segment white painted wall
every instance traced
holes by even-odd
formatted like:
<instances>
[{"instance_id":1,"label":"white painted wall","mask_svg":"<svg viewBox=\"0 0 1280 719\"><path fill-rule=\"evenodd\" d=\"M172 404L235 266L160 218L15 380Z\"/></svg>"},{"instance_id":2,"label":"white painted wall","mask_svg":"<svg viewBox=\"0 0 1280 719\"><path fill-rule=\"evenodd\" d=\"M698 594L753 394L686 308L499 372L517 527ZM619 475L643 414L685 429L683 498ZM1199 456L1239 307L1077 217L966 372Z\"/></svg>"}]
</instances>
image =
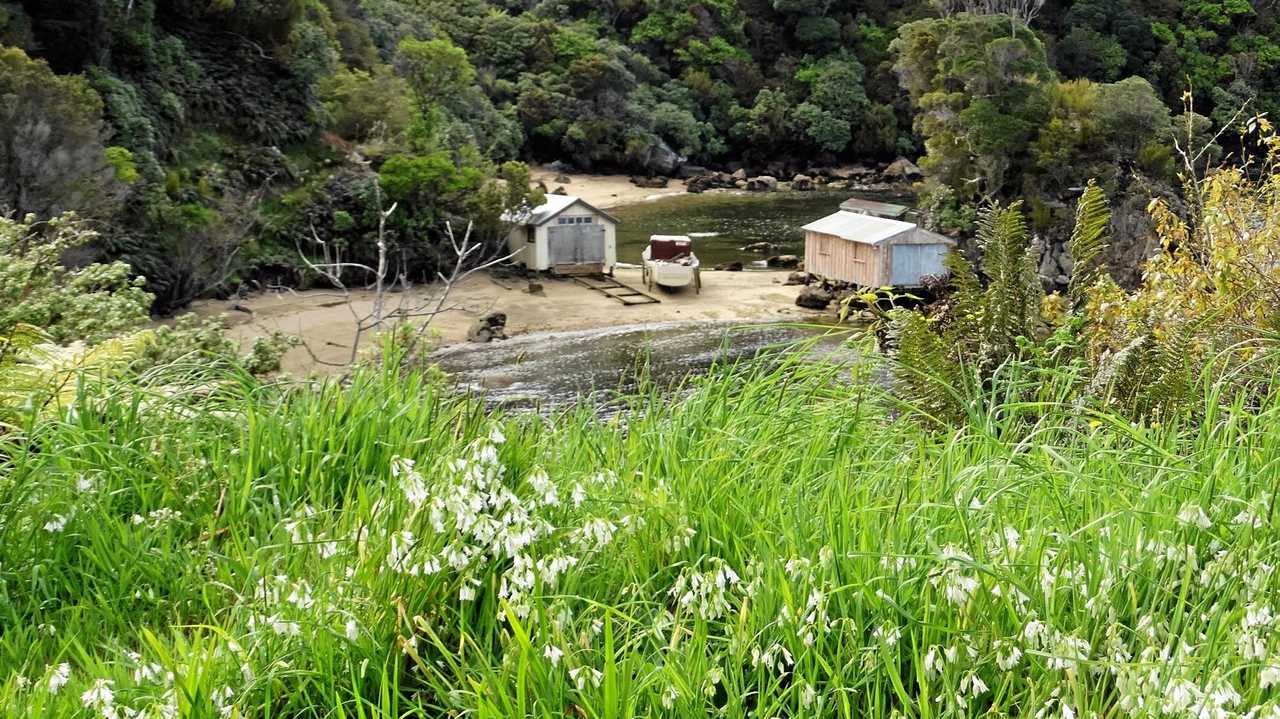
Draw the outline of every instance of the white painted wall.
<instances>
[{"instance_id":1,"label":"white painted wall","mask_svg":"<svg viewBox=\"0 0 1280 719\"><path fill-rule=\"evenodd\" d=\"M591 216L594 223L603 225L605 229L605 272L612 272L617 262L616 231L615 222L579 204L568 209L563 213L535 230L534 242L530 243L526 241L527 233L524 225L514 227L508 237L508 248L511 253L520 253L512 258L514 262L520 263L533 270L544 271L550 269L548 242L548 230L557 224L559 218Z\"/></svg>"}]
</instances>

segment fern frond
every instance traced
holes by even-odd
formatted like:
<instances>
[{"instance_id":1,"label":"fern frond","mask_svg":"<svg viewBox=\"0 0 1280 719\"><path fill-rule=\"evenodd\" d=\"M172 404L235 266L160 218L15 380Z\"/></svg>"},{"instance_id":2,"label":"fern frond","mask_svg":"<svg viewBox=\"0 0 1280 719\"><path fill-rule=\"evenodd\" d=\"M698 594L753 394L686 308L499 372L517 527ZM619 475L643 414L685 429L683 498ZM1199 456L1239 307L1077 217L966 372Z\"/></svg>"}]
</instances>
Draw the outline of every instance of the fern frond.
<instances>
[{"instance_id":1,"label":"fern frond","mask_svg":"<svg viewBox=\"0 0 1280 719\"><path fill-rule=\"evenodd\" d=\"M893 380L896 395L921 415L935 422L942 423L954 422L964 415L957 391L964 383L963 371L953 354L954 347L930 327L929 321L918 312L899 310L892 313L889 327L890 343L896 363Z\"/></svg>"},{"instance_id":2,"label":"fern frond","mask_svg":"<svg viewBox=\"0 0 1280 719\"><path fill-rule=\"evenodd\" d=\"M107 340L82 351L67 353L60 356L48 367L56 389L46 405L49 410L70 406L74 400L78 385L84 381L101 381L123 374L135 360L142 356L155 335L148 330Z\"/></svg>"},{"instance_id":3,"label":"fern frond","mask_svg":"<svg viewBox=\"0 0 1280 719\"><path fill-rule=\"evenodd\" d=\"M1039 309L1043 291L1037 273L1038 250L1030 243L1020 203L1014 203L1006 207L993 206L985 210L979 224L979 241L984 248L983 269L989 280L984 299L984 335L982 365L989 368L999 364L1014 352L1019 337L1032 337L1039 322Z\"/></svg>"},{"instance_id":4,"label":"fern frond","mask_svg":"<svg viewBox=\"0 0 1280 719\"><path fill-rule=\"evenodd\" d=\"M945 263L953 289L952 298L952 318L950 332L956 341L972 344L982 342L982 329L984 320L983 289L972 263L957 250L953 250L946 258Z\"/></svg>"},{"instance_id":5,"label":"fern frond","mask_svg":"<svg viewBox=\"0 0 1280 719\"><path fill-rule=\"evenodd\" d=\"M1193 374L1190 361L1195 334L1178 327L1175 332L1163 333L1153 342L1146 360L1148 381L1144 382L1136 387L1133 412L1159 418L1171 415L1179 409L1191 403L1194 387Z\"/></svg>"},{"instance_id":6,"label":"fern frond","mask_svg":"<svg viewBox=\"0 0 1280 719\"><path fill-rule=\"evenodd\" d=\"M23 414L35 411L46 413L71 405L78 389L85 381L98 382L117 376L127 370L131 362L142 356L153 337L153 332L145 331L103 342L89 348L60 348L48 343L48 338L36 328L23 325L20 330L0 339L0 346L12 348L0 374L0 423L10 423Z\"/></svg>"},{"instance_id":7,"label":"fern frond","mask_svg":"<svg viewBox=\"0 0 1280 719\"><path fill-rule=\"evenodd\" d=\"M1107 235L1111 214L1105 194L1095 181L1090 181L1078 203L1075 226L1067 247L1074 262L1074 267L1069 287L1069 296L1077 307L1083 302L1085 292L1096 284L1103 272L1102 257L1107 247Z\"/></svg>"},{"instance_id":8,"label":"fern frond","mask_svg":"<svg viewBox=\"0 0 1280 719\"><path fill-rule=\"evenodd\" d=\"M51 341L50 337L39 328L29 324L18 323L12 327L7 335L0 335L0 367L11 364L37 350L38 347Z\"/></svg>"}]
</instances>

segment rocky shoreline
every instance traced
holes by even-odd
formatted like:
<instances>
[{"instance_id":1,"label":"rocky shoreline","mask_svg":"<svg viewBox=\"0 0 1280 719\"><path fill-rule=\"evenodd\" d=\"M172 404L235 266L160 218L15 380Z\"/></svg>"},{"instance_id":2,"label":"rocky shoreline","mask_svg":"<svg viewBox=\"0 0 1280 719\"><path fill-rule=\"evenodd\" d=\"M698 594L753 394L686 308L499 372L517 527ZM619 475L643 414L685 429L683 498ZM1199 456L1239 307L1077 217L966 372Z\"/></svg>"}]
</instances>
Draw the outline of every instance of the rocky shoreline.
<instances>
[{"instance_id":1,"label":"rocky shoreline","mask_svg":"<svg viewBox=\"0 0 1280 719\"><path fill-rule=\"evenodd\" d=\"M892 162L873 165L825 166L798 166L793 163L774 162L758 167L749 167L742 163L730 163L719 169L684 164L670 167L667 172L629 176L629 183L637 189L669 190L673 181L682 183L687 193L697 194L717 190L756 192L803 192L821 190L841 190L871 193L910 193L915 183L923 179L923 174L919 167L905 157ZM556 162L546 167L547 174L540 180L546 191L555 194L574 194L572 185L579 174L570 164Z\"/></svg>"},{"instance_id":2,"label":"rocky shoreline","mask_svg":"<svg viewBox=\"0 0 1280 719\"><path fill-rule=\"evenodd\" d=\"M874 167L859 165L840 167L809 167L792 172L785 166L770 166L754 172L743 166L713 172L702 167L688 166L680 167L680 175L688 192L697 194L715 189L733 189L751 192L781 192L794 191L803 192L821 189L836 189L857 192L907 192L915 182L924 178L919 167L904 157L894 162ZM646 178L633 178L634 183Z\"/></svg>"}]
</instances>

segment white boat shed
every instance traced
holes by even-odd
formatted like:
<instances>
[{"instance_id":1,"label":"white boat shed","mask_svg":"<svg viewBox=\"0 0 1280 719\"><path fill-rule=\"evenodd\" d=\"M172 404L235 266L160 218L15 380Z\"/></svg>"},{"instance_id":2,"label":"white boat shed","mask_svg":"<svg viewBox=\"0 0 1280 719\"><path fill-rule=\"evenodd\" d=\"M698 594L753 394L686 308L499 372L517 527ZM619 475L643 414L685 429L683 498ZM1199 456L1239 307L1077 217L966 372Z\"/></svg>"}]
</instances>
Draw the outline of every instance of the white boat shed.
<instances>
[{"instance_id":1,"label":"white boat shed","mask_svg":"<svg viewBox=\"0 0 1280 719\"><path fill-rule=\"evenodd\" d=\"M617 261L616 242L617 219L574 196L549 194L543 204L518 216L504 215L503 220L514 224L508 236L508 247L515 261L523 264L530 270L555 272L559 274L612 274Z\"/></svg>"},{"instance_id":2,"label":"white boat shed","mask_svg":"<svg viewBox=\"0 0 1280 719\"><path fill-rule=\"evenodd\" d=\"M805 226L805 269L808 273L825 279L869 287L921 287L924 277L946 275L944 262L947 255L957 244L951 238L924 230L913 223L842 210Z\"/></svg>"}]
</instances>

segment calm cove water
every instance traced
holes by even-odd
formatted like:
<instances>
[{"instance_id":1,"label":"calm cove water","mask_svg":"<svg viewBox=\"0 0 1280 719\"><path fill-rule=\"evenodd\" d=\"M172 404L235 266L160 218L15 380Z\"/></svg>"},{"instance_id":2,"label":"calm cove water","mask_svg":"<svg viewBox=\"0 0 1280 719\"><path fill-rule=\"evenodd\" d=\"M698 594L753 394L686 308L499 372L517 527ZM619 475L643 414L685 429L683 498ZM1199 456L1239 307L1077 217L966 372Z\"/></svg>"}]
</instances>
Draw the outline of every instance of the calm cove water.
<instances>
[{"instance_id":1,"label":"calm cove water","mask_svg":"<svg viewBox=\"0 0 1280 719\"><path fill-rule=\"evenodd\" d=\"M617 230L619 262L638 264L651 234L690 235L694 240L695 251L703 265L710 267L723 263L741 261L745 265L762 260L768 255L741 251L742 246L767 241L775 246L769 254L803 254L803 235L802 226L836 211L844 200L854 196L881 201L911 204L911 198L884 194L852 193L848 191L817 191L805 193L721 193L692 194L618 208L609 211L621 221Z\"/></svg>"}]
</instances>

